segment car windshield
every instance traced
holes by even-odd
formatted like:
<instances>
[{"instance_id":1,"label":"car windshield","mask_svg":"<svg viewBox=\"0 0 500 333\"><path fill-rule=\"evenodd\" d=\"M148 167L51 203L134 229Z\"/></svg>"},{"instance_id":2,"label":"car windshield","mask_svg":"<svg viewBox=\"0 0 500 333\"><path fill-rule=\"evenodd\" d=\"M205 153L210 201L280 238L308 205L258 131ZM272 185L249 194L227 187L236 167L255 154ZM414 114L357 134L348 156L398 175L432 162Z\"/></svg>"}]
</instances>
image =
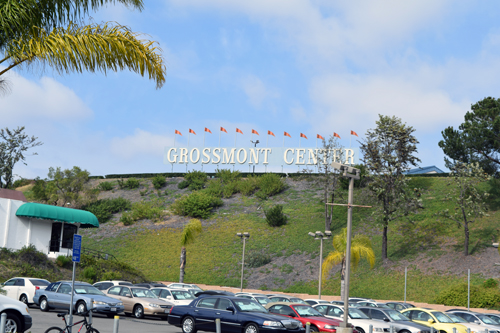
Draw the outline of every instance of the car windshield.
<instances>
[{"instance_id":1,"label":"car windshield","mask_svg":"<svg viewBox=\"0 0 500 333\"><path fill-rule=\"evenodd\" d=\"M254 312L267 313L268 311L262 306L256 302L252 300L246 299L233 299L233 303L234 302L237 309L241 312Z\"/></svg>"},{"instance_id":2,"label":"car windshield","mask_svg":"<svg viewBox=\"0 0 500 333\"><path fill-rule=\"evenodd\" d=\"M478 318L486 324L496 325L495 321L493 320L489 317L485 315L477 315Z\"/></svg>"},{"instance_id":3,"label":"car windshield","mask_svg":"<svg viewBox=\"0 0 500 333\"><path fill-rule=\"evenodd\" d=\"M290 298L289 300L294 303L307 304L305 301L299 298Z\"/></svg>"},{"instance_id":4,"label":"car windshield","mask_svg":"<svg viewBox=\"0 0 500 333\"><path fill-rule=\"evenodd\" d=\"M299 316L303 317L314 316L323 317L323 315L319 312L310 306L300 305L296 305L298 306L294 306L294 308L299 315Z\"/></svg>"},{"instance_id":5,"label":"car windshield","mask_svg":"<svg viewBox=\"0 0 500 333\"><path fill-rule=\"evenodd\" d=\"M439 312L433 311L432 313L436 318L438 322L443 323L453 323L453 321L445 314L441 312Z\"/></svg>"},{"instance_id":6,"label":"car windshield","mask_svg":"<svg viewBox=\"0 0 500 333\"><path fill-rule=\"evenodd\" d=\"M447 316L455 323L466 323L468 322L464 319L458 316L451 313L447 313Z\"/></svg>"},{"instance_id":7,"label":"car windshield","mask_svg":"<svg viewBox=\"0 0 500 333\"><path fill-rule=\"evenodd\" d=\"M270 300L266 297L255 297L255 298L260 304L265 305L268 303L270 303Z\"/></svg>"},{"instance_id":8,"label":"car windshield","mask_svg":"<svg viewBox=\"0 0 500 333\"><path fill-rule=\"evenodd\" d=\"M392 320L397 321L410 321L410 319L403 314L398 311L394 310L386 310L385 312Z\"/></svg>"},{"instance_id":9,"label":"car windshield","mask_svg":"<svg viewBox=\"0 0 500 333\"><path fill-rule=\"evenodd\" d=\"M190 293L186 291L180 290L171 290L171 293L174 299L177 300L191 300L196 298Z\"/></svg>"},{"instance_id":10,"label":"car windshield","mask_svg":"<svg viewBox=\"0 0 500 333\"><path fill-rule=\"evenodd\" d=\"M488 314L487 316L491 319L496 323L496 325L500 324L500 317L499 317L495 315Z\"/></svg>"},{"instance_id":11,"label":"car windshield","mask_svg":"<svg viewBox=\"0 0 500 333\"><path fill-rule=\"evenodd\" d=\"M132 293L134 297L149 298L157 298L157 296L153 294L150 290L146 289L138 288L131 288Z\"/></svg>"},{"instance_id":12,"label":"car windshield","mask_svg":"<svg viewBox=\"0 0 500 333\"><path fill-rule=\"evenodd\" d=\"M35 286L47 286L51 283L47 281L46 280L38 279L37 279L30 279L30 282Z\"/></svg>"},{"instance_id":13,"label":"car windshield","mask_svg":"<svg viewBox=\"0 0 500 333\"><path fill-rule=\"evenodd\" d=\"M104 296L104 293L103 293L99 290L93 286L77 285L75 285L75 292L78 294L100 295Z\"/></svg>"},{"instance_id":14,"label":"car windshield","mask_svg":"<svg viewBox=\"0 0 500 333\"><path fill-rule=\"evenodd\" d=\"M349 318L354 319L370 319L367 315L358 309L353 308L349 308L348 310L349 314Z\"/></svg>"}]
</instances>

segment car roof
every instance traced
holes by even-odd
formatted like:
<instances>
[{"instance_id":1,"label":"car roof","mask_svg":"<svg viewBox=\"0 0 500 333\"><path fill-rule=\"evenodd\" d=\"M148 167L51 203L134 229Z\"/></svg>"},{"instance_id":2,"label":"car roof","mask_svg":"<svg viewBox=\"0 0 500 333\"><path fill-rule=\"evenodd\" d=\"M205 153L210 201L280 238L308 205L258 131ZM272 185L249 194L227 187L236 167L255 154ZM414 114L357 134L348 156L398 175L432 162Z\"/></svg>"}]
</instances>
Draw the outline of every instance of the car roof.
<instances>
[{"instance_id":1,"label":"car roof","mask_svg":"<svg viewBox=\"0 0 500 333\"><path fill-rule=\"evenodd\" d=\"M265 305L263 306L267 309L271 307L271 306L278 305L295 306L299 305L302 306L311 306L307 304L298 303L288 302L270 302L272 303L268 303Z\"/></svg>"}]
</instances>

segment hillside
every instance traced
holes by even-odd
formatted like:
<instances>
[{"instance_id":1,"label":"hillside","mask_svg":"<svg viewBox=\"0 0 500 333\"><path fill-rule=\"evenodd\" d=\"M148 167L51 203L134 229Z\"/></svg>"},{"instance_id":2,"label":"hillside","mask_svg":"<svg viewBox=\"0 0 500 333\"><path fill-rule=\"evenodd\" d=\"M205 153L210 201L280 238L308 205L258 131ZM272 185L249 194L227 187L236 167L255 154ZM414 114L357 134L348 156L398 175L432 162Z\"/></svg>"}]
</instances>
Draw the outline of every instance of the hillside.
<instances>
[{"instance_id":1,"label":"hillside","mask_svg":"<svg viewBox=\"0 0 500 333\"><path fill-rule=\"evenodd\" d=\"M307 235L308 231L324 230L324 206L321 200L321 189L312 178L304 177L300 179L285 179L288 189L264 201L252 196L232 195L209 219L201 220L204 230L192 245L187 246L187 263L185 280L189 282L239 287L240 282L242 242L235 234L239 232L250 232L251 236L246 248L246 263L251 262L255 266L270 260L266 265L245 268L245 286L249 288L295 292L316 293L317 289L319 243ZM381 299L402 299L404 288L404 268L408 266L408 300L431 302L437 293L453 284L467 281L467 269L471 269L473 284L479 284L488 278L499 278L499 253L491 244L498 237L497 210L491 210L488 215L471 226L471 256L462 256L463 231L454 224L437 216L437 212L445 208L448 202L442 200L447 191L446 178L414 177L411 185L422 189L423 209L409 221L399 221L391 225L389 231L389 259L385 262L378 261L372 271L363 261L352 276L350 294ZM116 214L109 222L102 224L100 228L83 230L83 246L110 253L139 270L152 280L176 281L179 275L180 233L189 219L171 214L160 221L143 220L127 227L119 222L120 214ZM189 189L178 190L177 185L183 178L169 178L158 200L158 192L153 189L150 179L140 179L141 186L134 190L119 189L116 180L94 180L94 182L112 182L113 190L101 192L100 198L124 197L133 201L161 200L167 207ZM353 232L371 236L376 256L380 259L381 245L381 230L372 217L373 210L357 208L353 215ZM278 203L284 205L284 211L289 217L288 225L277 228L268 227L262 209ZM346 207L336 207L332 234L338 233L346 225ZM339 295L340 287L338 272L333 270L330 280L324 286L324 293ZM354 201L358 204L375 204L365 189L356 189ZM324 243L324 257L333 249L330 241Z\"/></svg>"}]
</instances>

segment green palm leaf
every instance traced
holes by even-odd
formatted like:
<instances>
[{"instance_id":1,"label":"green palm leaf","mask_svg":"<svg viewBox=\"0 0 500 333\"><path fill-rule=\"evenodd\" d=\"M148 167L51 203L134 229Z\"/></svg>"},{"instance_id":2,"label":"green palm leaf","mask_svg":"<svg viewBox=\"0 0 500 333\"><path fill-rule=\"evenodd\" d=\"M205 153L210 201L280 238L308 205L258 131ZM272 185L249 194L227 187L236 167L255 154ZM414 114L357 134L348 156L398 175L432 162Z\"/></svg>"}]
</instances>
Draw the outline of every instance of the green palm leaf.
<instances>
[{"instance_id":1,"label":"green palm leaf","mask_svg":"<svg viewBox=\"0 0 500 333\"><path fill-rule=\"evenodd\" d=\"M202 232L202 225L200 220L197 219L193 219L185 226L181 235L181 246L183 247L193 242L197 235Z\"/></svg>"}]
</instances>

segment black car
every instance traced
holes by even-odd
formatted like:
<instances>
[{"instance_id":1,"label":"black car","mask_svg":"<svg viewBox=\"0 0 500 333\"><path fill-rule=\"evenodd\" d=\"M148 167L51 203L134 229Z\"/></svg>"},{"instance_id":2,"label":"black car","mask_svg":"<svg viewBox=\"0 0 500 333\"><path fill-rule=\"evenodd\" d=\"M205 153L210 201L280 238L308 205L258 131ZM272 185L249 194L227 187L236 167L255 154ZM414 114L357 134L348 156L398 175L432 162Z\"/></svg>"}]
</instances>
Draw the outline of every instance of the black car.
<instances>
[{"instance_id":1,"label":"black car","mask_svg":"<svg viewBox=\"0 0 500 333\"><path fill-rule=\"evenodd\" d=\"M230 296L218 295L204 295L194 300L190 305L180 306L173 307L168 317L169 324L182 328L183 333L194 333L198 330L216 332L216 325L215 320L220 318L221 328L221 332L250 333L291 332L302 333L305 331L301 322L293 319L271 314L266 309L256 302L252 300Z\"/></svg>"}]
</instances>

